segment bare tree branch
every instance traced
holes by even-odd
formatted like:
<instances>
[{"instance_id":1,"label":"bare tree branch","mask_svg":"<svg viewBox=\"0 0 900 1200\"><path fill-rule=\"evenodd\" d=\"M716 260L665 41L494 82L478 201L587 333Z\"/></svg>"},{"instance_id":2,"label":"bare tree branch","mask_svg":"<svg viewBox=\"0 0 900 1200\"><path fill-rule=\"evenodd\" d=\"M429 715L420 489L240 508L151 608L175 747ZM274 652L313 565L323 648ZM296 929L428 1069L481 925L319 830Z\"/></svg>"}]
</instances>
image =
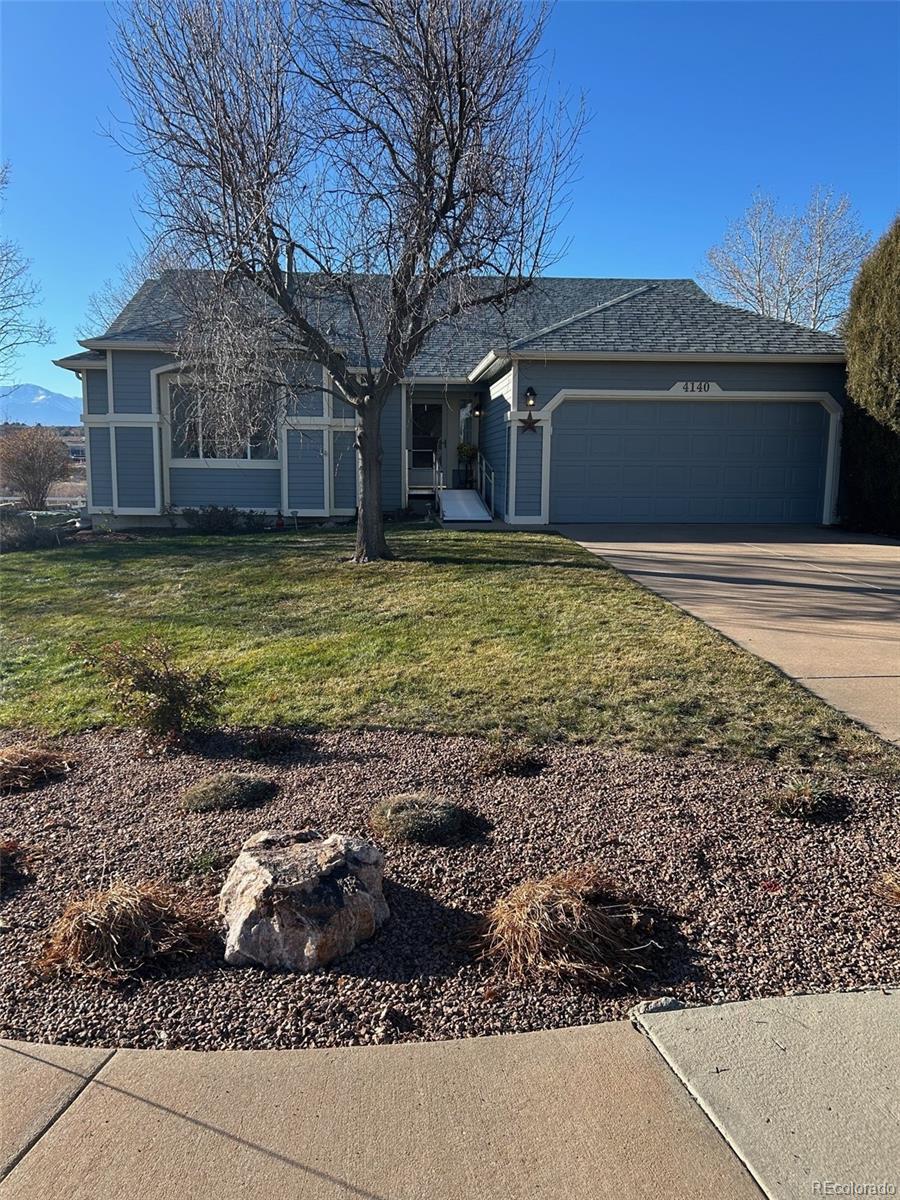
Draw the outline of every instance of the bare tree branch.
<instances>
[{"instance_id":1,"label":"bare tree branch","mask_svg":"<svg viewBox=\"0 0 900 1200\"><path fill-rule=\"evenodd\" d=\"M193 365L195 393L217 405L216 425L236 431L276 418L277 407L248 403L247 395L283 395L295 386L301 361L327 370L338 393L356 410L360 477L358 559L387 556L380 511L380 415L387 398L437 328L482 305L500 310L552 261L560 213L565 206L582 119L547 94L538 51L548 9L527 9L515 0L287 0L261 5L255 0L139 0L119 25L117 65L133 119L123 141L143 164L148 179L150 212L161 243L192 271L177 275L183 319L181 357Z\"/></svg>"}]
</instances>

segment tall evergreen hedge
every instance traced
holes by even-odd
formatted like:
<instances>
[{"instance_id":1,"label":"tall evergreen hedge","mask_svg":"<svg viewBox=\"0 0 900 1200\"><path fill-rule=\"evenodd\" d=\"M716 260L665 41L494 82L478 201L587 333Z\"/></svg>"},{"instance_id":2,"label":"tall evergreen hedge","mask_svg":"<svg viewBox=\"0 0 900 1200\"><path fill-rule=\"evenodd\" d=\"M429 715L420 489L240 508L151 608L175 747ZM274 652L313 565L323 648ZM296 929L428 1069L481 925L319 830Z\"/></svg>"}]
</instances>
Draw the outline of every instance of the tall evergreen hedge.
<instances>
[{"instance_id":1,"label":"tall evergreen hedge","mask_svg":"<svg viewBox=\"0 0 900 1200\"><path fill-rule=\"evenodd\" d=\"M849 311L844 330L847 352L848 390L854 401L885 426L900 434L900 218L897 218L862 265L852 290Z\"/></svg>"}]
</instances>

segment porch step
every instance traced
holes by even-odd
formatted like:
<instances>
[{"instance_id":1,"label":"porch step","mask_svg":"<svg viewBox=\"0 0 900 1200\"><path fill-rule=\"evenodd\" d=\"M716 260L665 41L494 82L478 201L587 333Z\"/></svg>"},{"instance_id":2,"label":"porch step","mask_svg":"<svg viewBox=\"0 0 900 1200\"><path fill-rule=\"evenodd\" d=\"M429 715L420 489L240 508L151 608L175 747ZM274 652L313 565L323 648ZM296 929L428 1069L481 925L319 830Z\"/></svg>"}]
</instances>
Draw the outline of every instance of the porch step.
<instances>
[{"instance_id":1,"label":"porch step","mask_svg":"<svg viewBox=\"0 0 900 1200\"><path fill-rule=\"evenodd\" d=\"M467 522L492 521L492 515L488 509L477 491L470 489L444 489L438 492L441 519L446 522L462 521Z\"/></svg>"}]
</instances>

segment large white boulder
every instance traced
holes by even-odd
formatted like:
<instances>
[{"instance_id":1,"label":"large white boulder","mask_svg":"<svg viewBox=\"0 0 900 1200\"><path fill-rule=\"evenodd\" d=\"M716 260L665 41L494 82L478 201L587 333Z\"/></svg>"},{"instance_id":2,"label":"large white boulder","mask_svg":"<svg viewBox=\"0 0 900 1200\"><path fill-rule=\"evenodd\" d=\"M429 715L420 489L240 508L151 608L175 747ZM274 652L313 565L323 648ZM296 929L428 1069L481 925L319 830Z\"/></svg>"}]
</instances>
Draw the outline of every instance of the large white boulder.
<instances>
[{"instance_id":1,"label":"large white boulder","mask_svg":"<svg viewBox=\"0 0 900 1200\"><path fill-rule=\"evenodd\" d=\"M390 915L382 893L384 856L376 846L360 838L305 830L285 832L260 831L245 842L220 892L219 907L226 929L225 960L232 965L311 971L345 954L374 933Z\"/></svg>"}]
</instances>

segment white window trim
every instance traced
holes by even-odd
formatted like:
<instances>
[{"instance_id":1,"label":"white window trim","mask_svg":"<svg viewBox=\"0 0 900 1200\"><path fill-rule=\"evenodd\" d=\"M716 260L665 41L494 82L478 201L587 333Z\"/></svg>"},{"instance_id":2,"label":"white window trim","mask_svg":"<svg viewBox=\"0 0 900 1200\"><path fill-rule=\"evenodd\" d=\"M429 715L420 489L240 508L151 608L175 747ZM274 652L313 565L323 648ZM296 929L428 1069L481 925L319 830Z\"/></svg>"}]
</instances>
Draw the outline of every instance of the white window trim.
<instances>
[{"instance_id":1,"label":"white window trim","mask_svg":"<svg viewBox=\"0 0 900 1200\"><path fill-rule=\"evenodd\" d=\"M518 516L515 510L518 421L522 419L520 411L513 409L504 416L510 425L510 458L506 522L511 525L549 525L552 422L554 411L567 400L665 401L679 403L687 398L681 393L654 389L588 389L566 388L558 391L541 409L530 410L534 420L543 428L541 512L539 516ZM800 402L820 404L828 412L829 424L821 524L827 526L835 524L840 468L840 456L843 408L831 393L800 391L723 391L709 394L691 394L687 399L703 402L769 402L773 403ZM513 362L513 389L515 395L516 366Z\"/></svg>"}]
</instances>

